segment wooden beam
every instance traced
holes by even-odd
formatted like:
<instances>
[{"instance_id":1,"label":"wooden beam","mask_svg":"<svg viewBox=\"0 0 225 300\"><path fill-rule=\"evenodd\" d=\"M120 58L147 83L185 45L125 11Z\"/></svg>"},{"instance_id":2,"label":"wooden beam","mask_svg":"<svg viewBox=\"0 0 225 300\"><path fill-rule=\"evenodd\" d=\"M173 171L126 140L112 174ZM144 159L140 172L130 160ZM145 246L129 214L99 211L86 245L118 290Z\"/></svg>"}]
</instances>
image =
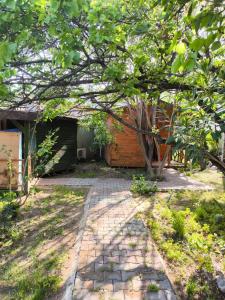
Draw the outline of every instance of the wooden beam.
<instances>
[{"instance_id":1,"label":"wooden beam","mask_svg":"<svg viewBox=\"0 0 225 300\"><path fill-rule=\"evenodd\" d=\"M10 120L14 126L15 125L18 129L20 129L23 134L25 134L26 130L24 126L19 122L16 120Z\"/></svg>"}]
</instances>

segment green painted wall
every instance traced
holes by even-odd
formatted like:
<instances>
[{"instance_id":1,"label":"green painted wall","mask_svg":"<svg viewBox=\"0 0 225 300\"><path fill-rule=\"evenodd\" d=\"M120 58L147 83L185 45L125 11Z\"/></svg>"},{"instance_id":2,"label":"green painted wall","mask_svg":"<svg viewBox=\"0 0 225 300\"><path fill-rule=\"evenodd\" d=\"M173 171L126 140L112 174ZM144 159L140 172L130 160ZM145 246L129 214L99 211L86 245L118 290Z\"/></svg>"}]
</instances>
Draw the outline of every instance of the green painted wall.
<instances>
[{"instance_id":1,"label":"green painted wall","mask_svg":"<svg viewBox=\"0 0 225 300\"><path fill-rule=\"evenodd\" d=\"M73 119L55 119L52 121L44 122L37 125L36 134L36 142L38 146L52 130L57 130L57 140L53 148L53 152L48 162L45 167L45 173L51 173L70 170L70 169L74 168L77 161L77 121Z\"/></svg>"}]
</instances>

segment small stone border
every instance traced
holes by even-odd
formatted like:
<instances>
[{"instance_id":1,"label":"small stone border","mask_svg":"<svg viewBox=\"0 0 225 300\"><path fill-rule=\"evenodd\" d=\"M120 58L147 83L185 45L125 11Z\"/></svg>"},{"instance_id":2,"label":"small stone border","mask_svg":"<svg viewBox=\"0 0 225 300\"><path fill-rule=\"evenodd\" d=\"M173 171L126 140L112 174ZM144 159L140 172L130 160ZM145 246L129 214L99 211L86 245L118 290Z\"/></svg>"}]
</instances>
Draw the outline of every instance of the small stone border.
<instances>
[{"instance_id":1,"label":"small stone border","mask_svg":"<svg viewBox=\"0 0 225 300\"><path fill-rule=\"evenodd\" d=\"M79 254L84 231L88 215L88 212L91 199L92 190L92 186L87 186L85 187L90 188L87 195L84 206L84 210L83 215L80 222L79 227L78 235L75 242L74 249L74 254L75 252L73 263L72 270L70 275L65 284L65 290L62 297L62 300L72 300L73 298L73 290L74 288L76 275L77 271ZM80 188L77 185L76 188ZM83 185L82 188L84 187Z\"/></svg>"}]
</instances>

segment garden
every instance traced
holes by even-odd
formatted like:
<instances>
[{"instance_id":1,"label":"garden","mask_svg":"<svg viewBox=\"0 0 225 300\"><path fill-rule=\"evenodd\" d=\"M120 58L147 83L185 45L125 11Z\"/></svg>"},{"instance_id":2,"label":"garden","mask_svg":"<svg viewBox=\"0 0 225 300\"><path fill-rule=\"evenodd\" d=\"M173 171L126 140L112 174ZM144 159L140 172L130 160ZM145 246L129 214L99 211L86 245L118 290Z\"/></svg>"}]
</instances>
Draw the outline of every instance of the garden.
<instances>
[{"instance_id":1,"label":"garden","mask_svg":"<svg viewBox=\"0 0 225 300\"><path fill-rule=\"evenodd\" d=\"M70 300L76 291L80 300L89 300L91 291L107 292L106 297L119 300L140 299L176 298L175 294L182 299L220 300L225 298L225 178L225 157L224 52L224 16L225 10L223 1L187 0L31 0L0 0L0 265L0 298L6 300L60 300L67 291L66 285L72 271L74 279L70 287ZM146 266L142 259L147 254L151 264L152 255L142 248L149 236L165 262L165 275L154 265ZM72 268L78 262L74 254L74 246L83 217L87 218L83 227L87 240L83 239L81 243L81 262L83 273ZM116 252L115 269L104 268ZM125 234L133 227L135 242ZM141 230L150 232L141 241ZM104 282L105 290L98 281L99 276ZM99 263L103 271L100 276L98 270ZM148 274L140 276L140 269ZM138 209L144 202L143 211ZM86 198L88 188L91 194ZM84 205L88 211L83 213ZM131 292L126 286L132 286Z\"/></svg>"},{"instance_id":2,"label":"garden","mask_svg":"<svg viewBox=\"0 0 225 300\"><path fill-rule=\"evenodd\" d=\"M223 299L223 294L220 289L222 286L220 279L225 269L225 202L224 179L221 173L214 170L206 170L202 172L197 171L193 172L189 172L189 176L203 180L204 183L209 183L216 189L211 191L196 191L186 190L166 192L157 191L156 187L147 183L144 176L140 178L135 178L131 187L131 191L137 196L141 194L148 202L148 208L143 212L137 214L137 218L143 220L149 229L153 239L166 262L166 268L169 275L179 296L183 299Z\"/></svg>"}]
</instances>

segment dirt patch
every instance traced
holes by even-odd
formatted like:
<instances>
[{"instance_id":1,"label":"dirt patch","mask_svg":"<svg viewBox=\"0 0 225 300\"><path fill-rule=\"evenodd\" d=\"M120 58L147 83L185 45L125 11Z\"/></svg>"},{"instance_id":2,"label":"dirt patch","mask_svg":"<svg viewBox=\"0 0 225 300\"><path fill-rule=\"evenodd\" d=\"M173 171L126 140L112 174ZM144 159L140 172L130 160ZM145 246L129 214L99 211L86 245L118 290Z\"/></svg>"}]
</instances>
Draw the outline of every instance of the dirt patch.
<instances>
[{"instance_id":1,"label":"dirt patch","mask_svg":"<svg viewBox=\"0 0 225 300\"><path fill-rule=\"evenodd\" d=\"M110 167L104 162L81 162L76 166L75 170L63 174L63 177L88 178L117 178L132 179L134 175L138 175L143 174L147 176L148 176L144 168L121 168L117 167L117 168ZM55 174L55 177L62 176L62 174Z\"/></svg>"}]
</instances>

